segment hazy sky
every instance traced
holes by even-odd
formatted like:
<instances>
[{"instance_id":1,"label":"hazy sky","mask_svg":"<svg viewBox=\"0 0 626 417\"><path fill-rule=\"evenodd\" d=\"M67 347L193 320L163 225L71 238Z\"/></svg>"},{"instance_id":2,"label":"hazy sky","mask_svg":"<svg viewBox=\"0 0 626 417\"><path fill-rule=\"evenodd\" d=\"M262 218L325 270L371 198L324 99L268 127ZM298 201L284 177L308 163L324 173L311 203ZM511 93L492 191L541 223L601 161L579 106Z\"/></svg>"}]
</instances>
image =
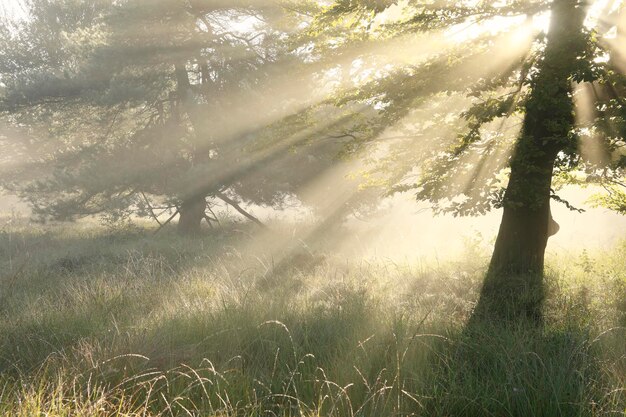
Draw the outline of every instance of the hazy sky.
<instances>
[{"instance_id":1,"label":"hazy sky","mask_svg":"<svg viewBox=\"0 0 626 417\"><path fill-rule=\"evenodd\" d=\"M18 18L23 17L25 14L23 7L21 6L22 2L21 0L0 0L0 15L11 16L9 17Z\"/></svg>"}]
</instances>

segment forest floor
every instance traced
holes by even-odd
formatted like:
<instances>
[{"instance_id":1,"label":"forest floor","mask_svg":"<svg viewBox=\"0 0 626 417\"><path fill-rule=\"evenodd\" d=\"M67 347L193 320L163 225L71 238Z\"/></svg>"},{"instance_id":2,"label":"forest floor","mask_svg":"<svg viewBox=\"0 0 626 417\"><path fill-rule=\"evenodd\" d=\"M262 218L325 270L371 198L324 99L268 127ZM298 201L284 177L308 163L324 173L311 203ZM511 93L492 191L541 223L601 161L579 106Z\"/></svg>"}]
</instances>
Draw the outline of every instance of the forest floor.
<instances>
[{"instance_id":1,"label":"forest floor","mask_svg":"<svg viewBox=\"0 0 626 417\"><path fill-rule=\"evenodd\" d=\"M145 229L108 230L104 228L36 226L16 223L0 228L0 416L369 416L626 416L626 242L607 253L560 253L550 258L546 281L545 326L540 329L521 325L504 327L488 323L469 331L464 327L476 300L489 256L470 246L464 259L453 262L346 259L329 249L325 252L286 234L278 245L249 245L254 231L246 226L228 226L195 238L181 238L168 228L157 235Z\"/></svg>"}]
</instances>

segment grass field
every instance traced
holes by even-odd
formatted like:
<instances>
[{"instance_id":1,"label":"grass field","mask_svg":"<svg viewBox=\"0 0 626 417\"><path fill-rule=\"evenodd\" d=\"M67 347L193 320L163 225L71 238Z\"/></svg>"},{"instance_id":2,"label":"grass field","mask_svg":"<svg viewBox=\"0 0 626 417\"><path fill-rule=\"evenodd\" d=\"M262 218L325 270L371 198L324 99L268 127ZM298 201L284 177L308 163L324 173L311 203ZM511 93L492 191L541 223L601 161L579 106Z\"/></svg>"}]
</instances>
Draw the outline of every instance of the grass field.
<instances>
[{"instance_id":1,"label":"grass field","mask_svg":"<svg viewBox=\"0 0 626 417\"><path fill-rule=\"evenodd\" d=\"M308 247L295 238L282 236L280 248L249 244L252 238L244 226L227 227L194 239L182 239L169 229L155 236L143 229L110 230L94 227L49 227L13 224L5 226L0 233L0 415L8 416L472 416L626 416L626 242L609 253L562 253L551 256L547 281L546 324L545 328L504 328L486 323L470 330L464 327L477 296L488 258L480 249L469 247L465 259L449 263L353 259Z\"/></svg>"}]
</instances>

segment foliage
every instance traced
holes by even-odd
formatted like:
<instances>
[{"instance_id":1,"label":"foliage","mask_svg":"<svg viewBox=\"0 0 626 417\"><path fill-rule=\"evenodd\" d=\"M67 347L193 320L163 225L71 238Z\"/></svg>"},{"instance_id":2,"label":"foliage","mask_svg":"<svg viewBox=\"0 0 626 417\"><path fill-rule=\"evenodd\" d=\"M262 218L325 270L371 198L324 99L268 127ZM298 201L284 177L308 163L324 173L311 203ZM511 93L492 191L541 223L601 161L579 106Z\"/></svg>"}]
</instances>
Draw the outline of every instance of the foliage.
<instances>
[{"instance_id":1,"label":"foliage","mask_svg":"<svg viewBox=\"0 0 626 417\"><path fill-rule=\"evenodd\" d=\"M257 131L268 121L279 117L293 101L281 82L306 83L305 76L293 68L299 59L289 54L284 38L299 27L316 8L310 2L243 2L197 1L186 3L171 1L67 1L53 2L34 0L28 3L30 19L5 28L0 39L2 51L0 73L3 85L2 108L9 124L28 129L30 145L17 157L29 161L13 173L14 183L4 184L27 198L41 216L64 220L99 213L121 217L132 213L148 216L152 207L177 207L188 198L226 193L253 203L280 206L334 162L337 146L305 146L293 153L296 144L286 139L273 148L260 148ZM289 181L284 180L285 172L290 172Z\"/></svg>"},{"instance_id":2,"label":"foliage","mask_svg":"<svg viewBox=\"0 0 626 417\"><path fill-rule=\"evenodd\" d=\"M536 87L551 76L545 66L546 34L532 27L533 20L545 15L553 3L544 1L466 2L404 2L336 1L320 14L308 32L312 60L331 60L352 73L353 82L338 89L333 99L338 106L368 113L367 122L352 126L353 141L349 149L374 148L367 176L369 184L385 187L389 193L413 191L418 199L430 201L436 210L458 214L481 214L492 208L502 206L508 166L520 135L519 122L530 111L528 106L539 106L571 112L571 95L562 103L549 103L550 87ZM587 107L575 111L590 113L593 117L579 116L575 127L559 140L560 151L554 169L555 175L564 181L572 172L585 174L586 182L622 187L624 175L624 140L623 89L626 84L616 49L603 35L618 26L619 16L616 11L609 15L608 6L595 29L587 29L566 40L567 47L553 53L551 60L568 66L571 81L580 87L574 95L577 99L594 92ZM581 51L573 63L566 63L565 54L573 49ZM595 158L584 145L590 141L599 143Z\"/></svg>"}]
</instances>

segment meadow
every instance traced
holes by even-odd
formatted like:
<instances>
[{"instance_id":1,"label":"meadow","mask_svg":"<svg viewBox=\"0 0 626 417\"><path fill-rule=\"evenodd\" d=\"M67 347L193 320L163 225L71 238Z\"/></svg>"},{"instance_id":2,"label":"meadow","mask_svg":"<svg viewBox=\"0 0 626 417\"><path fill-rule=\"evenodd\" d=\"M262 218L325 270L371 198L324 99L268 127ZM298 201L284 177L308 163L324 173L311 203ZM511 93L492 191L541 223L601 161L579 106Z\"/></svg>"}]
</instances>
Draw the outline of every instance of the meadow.
<instances>
[{"instance_id":1,"label":"meadow","mask_svg":"<svg viewBox=\"0 0 626 417\"><path fill-rule=\"evenodd\" d=\"M167 228L158 234L141 227L112 229L92 226L39 226L13 221L0 230L0 415L17 417L124 416L476 416L626 416L626 241L608 252L551 253L548 265L545 324L542 328L485 323L468 329L466 322L477 299L489 255L479 246L468 244L465 256L456 261L368 259L346 258L324 244L306 243L286 231L275 239L281 245L253 244L255 230L242 224L226 225L195 238L183 238Z\"/></svg>"}]
</instances>

